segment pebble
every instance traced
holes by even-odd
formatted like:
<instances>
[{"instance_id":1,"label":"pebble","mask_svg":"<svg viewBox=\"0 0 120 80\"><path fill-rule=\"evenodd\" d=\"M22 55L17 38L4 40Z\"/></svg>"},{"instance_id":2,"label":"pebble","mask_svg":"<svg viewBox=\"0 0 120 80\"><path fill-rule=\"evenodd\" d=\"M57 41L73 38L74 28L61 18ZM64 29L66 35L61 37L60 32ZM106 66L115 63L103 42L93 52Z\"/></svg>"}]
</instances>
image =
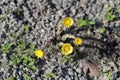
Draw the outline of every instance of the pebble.
<instances>
[{"instance_id":1,"label":"pebble","mask_svg":"<svg viewBox=\"0 0 120 80\"><path fill-rule=\"evenodd\" d=\"M58 17L59 16L62 16L64 10L63 9L59 9L57 12Z\"/></svg>"},{"instance_id":2,"label":"pebble","mask_svg":"<svg viewBox=\"0 0 120 80\"><path fill-rule=\"evenodd\" d=\"M72 69L68 69L68 74L72 76L73 74L73 73Z\"/></svg>"},{"instance_id":3,"label":"pebble","mask_svg":"<svg viewBox=\"0 0 120 80\"><path fill-rule=\"evenodd\" d=\"M70 76L66 75L65 77L67 80L71 80Z\"/></svg>"},{"instance_id":4,"label":"pebble","mask_svg":"<svg viewBox=\"0 0 120 80\"><path fill-rule=\"evenodd\" d=\"M118 80L120 80L120 78L115 79Z\"/></svg>"},{"instance_id":5,"label":"pebble","mask_svg":"<svg viewBox=\"0 0 120 80\"><path fill-rule=\"evenodd\" d=\"M76 11L75 7L73 5L71 8L72 15L75 15Z\"/></svg>"},{"instance_id":6,"label":"pebble","mask_svg":"<svg viewBox=\"0 0 120 80\"><path fill-rule=\"evenodd\" d=\"M82 70L79 66L77 69L76 67L76 72L81 73L82 73Z\"/></svg>"},{"instance_id":7,"label":"pebble","mask_svg":"<svg viewBox=\"0 0 120 80\"><path fill-rule=\"evenodd\" d=\"M102 0L102 4L103 2L104 4L109 2L106 0Z\"/></svg>"}]
</instances>

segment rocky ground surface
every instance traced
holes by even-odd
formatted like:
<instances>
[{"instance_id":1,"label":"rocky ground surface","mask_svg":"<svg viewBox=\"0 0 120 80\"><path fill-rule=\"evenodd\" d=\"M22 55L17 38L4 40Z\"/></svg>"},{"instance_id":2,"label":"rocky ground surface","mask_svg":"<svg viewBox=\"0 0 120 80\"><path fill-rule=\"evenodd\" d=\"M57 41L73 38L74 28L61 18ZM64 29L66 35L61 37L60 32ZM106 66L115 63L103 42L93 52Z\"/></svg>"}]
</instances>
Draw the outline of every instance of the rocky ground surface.
<instances>
[{"instance_id":1,"label":"rocky ground surface","mask_svg":"<svg viewBox=\"0 0 120 80\"><path fill-rule=\"evenodd\" d=\"M17 40L22 40L26 42L34 44L36 48L40 48L40 49L44 50L45 53L47 53L44 57L44 59L37 59L34 55L31 57L35 59L35 65L37 69L34 71L30 69L25 67L21 62L18 64L13 64L11 60L12 55L13 56L14 52L6 53L2 51L0 51L0 80L30 80L30 79L27 78L31 78L31 80L93 80L120 80L120 12L119 14L116 10L112 10L116 16L115 20L110 21L106 21L105 17L107 10L107 9L110 5L113 9L114 8L120 7L120 0L0 0L0 47L4 46L5 44L9 43L14 46L15 51L17 47L18 46L14 45ZM61 54L60 48L56 46L59 41L67 42L65 41L67 40L62 40L62 37L66 34L70 34L75 36L80 37L83 39L83 45L78 47L76 47L76 51L74 51L74 53L70 55L71 57L71 61L66 63L62 62L63 57ZM68 17L68 16L73 18L76 24L78 18L84 18L87 16L89 20L93 20L95 21L95 25L94 25L92 30L88 30L84 28L78 28L75 23L70 29L67 29L63 26L60 23L63 18ZM97 77L90 76L89 73L85 74L82 72L85 72L84 69L87 65L82 65L86 63L88 63L87 67L91 65L88 64L91 63L97 66L99 70L99 76ZM97 32L97 28L101 26L104 26L107 30L103 33L101 33ZM48 73L53 73L53 78L49 77L48 79L45 75ZM94 69L89 68L91 72L95 73ZM26 24L29 28L27 30L25 27ZM18 36L14 39L13 36ZM58 28L63 27L62 30ZM68 42L70 42L69 39Z\"/></svg>"}]
</instances>

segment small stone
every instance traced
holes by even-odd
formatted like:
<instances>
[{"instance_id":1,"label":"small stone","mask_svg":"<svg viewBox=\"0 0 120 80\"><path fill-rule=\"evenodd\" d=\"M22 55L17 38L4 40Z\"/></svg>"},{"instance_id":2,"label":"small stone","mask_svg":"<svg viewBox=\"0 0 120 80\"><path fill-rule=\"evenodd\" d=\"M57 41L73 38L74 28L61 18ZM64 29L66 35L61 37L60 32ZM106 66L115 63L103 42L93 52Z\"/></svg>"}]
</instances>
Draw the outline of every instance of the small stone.
<instances>
[{"instance_id":1,"label":"small stone","mask_svg":"<svg viewBox=\"0 0 120 80\"><path fill-rule=\"evenodd\" d=\"M69 75L73 75L73 71L70 69L69 68L68 73Z\"/></svg>"},{"instance_id":2,"label":"small stone","mask_svg":"<svg viewBox=\"0 0 120 80\"><path fill-rule=\"evenodd\" d=\"M101 39L102 37L103 36L99 33L95 33L95 38L97 39Z\"/></svg>"},{"instance_id":3,"label":"small stone","mask_svg":"<svg viewBox=\"0 0 120 80\"><path fill-rule=\"evenodd\" d=\"M76 10L74 6L73 5L70 10L71 10L73 16L74 14L75 16Z\"/></svg>"},{"instance_id":4,"label":"small stone","mask_svg":"<svg viewBox=\"0 0 120 80\"><path fill-rule=\"evenodd\" d=\"M120 80L120 78L115 79L118 80Z\"/></svg>"},{"instance_id":5,"label":"small stone","mask_svg":"<svg viewBox=\"0 0 120 80\"><path fill-rule=\"evenodd\" d=\"M63 12L63 9L59 9L57 12L57 14L58 16L62 16Z\"/></svg>"},{"instance_id":6,"label":"small stone","mask_svg":"<svg viewBox=\"0 0 120 80\"><path fill-rule=\"evenodd\" d=\"M65 77L67 80L71 80L70 76L66 75Z\"/></svg>"},{"instance_id":7,"label":"small stone","mask_svg":"<svg viewBox=\"0 0 120 80\"><path fill-rule=\"evenodd\" d=\"M114 7L114 5L113 1L110 0L109 3L111 7Z\"/></svg>"},{"instance_id":8,"label":"small stone","mask_svg":"<svg viewBox=\"0 0 120 80\"><path fill-rule=\"evenodd\" d=\"M102 0L102 3L108 3L108 1L106 0Z\"/></svg>"},{"instance_id":9,"label":"small stone","mask_svg":"<svg viewBox=\"0 0 120 80\"><path fill-rule=\"evenodd\" d=\"M79 66L76 70L76 72L81 73L82 73L82 70Z\"/></svg>"}]
</instances>

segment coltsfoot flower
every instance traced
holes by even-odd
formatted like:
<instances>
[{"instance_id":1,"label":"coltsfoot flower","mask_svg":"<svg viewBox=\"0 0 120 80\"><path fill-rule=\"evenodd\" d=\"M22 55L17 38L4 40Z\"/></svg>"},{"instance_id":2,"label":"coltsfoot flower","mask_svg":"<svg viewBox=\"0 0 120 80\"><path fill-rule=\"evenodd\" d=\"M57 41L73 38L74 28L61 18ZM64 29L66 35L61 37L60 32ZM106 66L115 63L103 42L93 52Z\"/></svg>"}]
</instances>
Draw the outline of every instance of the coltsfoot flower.
<instances>
[{"instance_id":1,"label":"coltsfoot flower","mask_svg":"<svg viewBox=\"0 0 120 80\"><path fill-rule=\"evenodd\" d=\"M61 50L62 50L62 54L66 56L67 55L71 54L73 51L73 47L70 45L72 44L66 43L64 45L63 43Z\"/></svg>"},{"instance_id":2,"label":"coltsfoot flower","mask_svg":"<svg viewBox=\"0 0 120 80\"><path fill-rule=\"evenodd\" d=\"M80 38L75 38L74 40L74 44L77 45L77 46L82 44L83 42L84 41Z\"/></svg>"},{"instance_id":3,"label":"coltsfoot flower","mask_svg":"<svg viewBox=\"0 0 120 80\"><path fill-rule=\"evenodd\" d=\"M36 49L35 54L38 58L43 58L44 54L45 53L41 50L37 50Z\"/></svg>"},{"instance_id":4,"label":"coltsfoot flower","mask_svg":"<svg viewBox=\"0 0 120 80\"><path fill-rule=\"evenodd\" d=\"M67 17L63 19L62 22L63 25L68 28L73 25L74 22L72 18L71 17Z\"/></svg>"}]
</instances>

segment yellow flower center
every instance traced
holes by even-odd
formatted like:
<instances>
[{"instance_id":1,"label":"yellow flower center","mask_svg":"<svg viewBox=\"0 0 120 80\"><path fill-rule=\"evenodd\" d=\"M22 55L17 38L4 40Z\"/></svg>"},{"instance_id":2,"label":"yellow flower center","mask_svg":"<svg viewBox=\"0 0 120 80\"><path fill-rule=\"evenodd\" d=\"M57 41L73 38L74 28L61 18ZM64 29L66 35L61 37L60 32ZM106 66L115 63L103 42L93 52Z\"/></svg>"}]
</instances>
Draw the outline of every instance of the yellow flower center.
<instances>
[{"instance_id":1,"label":"yellow flower center","mask_svg":"<svg viewBox=\"0 0 120 80\"><path fill-rule=\"evenodd\" d=\"M66 45L64 49L65 53L66 52L70 50L70 47Z\"/></svg>"},{"instance_id":2,"label":"yellow flower center","mask_svg":"<svg viewBox=\"0 0 120 80\"><path fill-rule=\"evenodd\" d=\"M68 55L72 53L73 51L73 47L70 45L72 44L66 43L62 46L61 51L62 49L62 54L64 55Z\"/></svg>"},{"instance_id":3,"label":"yellow flower center","mask_svg":"<svg viewBox=\"0 0 120 80\"><path fill-rule=\"evenodd\" d=\"M71 24L71 21L70 20L66 20L65 23L67 25Z\"/></svg>"}]
</instances>

